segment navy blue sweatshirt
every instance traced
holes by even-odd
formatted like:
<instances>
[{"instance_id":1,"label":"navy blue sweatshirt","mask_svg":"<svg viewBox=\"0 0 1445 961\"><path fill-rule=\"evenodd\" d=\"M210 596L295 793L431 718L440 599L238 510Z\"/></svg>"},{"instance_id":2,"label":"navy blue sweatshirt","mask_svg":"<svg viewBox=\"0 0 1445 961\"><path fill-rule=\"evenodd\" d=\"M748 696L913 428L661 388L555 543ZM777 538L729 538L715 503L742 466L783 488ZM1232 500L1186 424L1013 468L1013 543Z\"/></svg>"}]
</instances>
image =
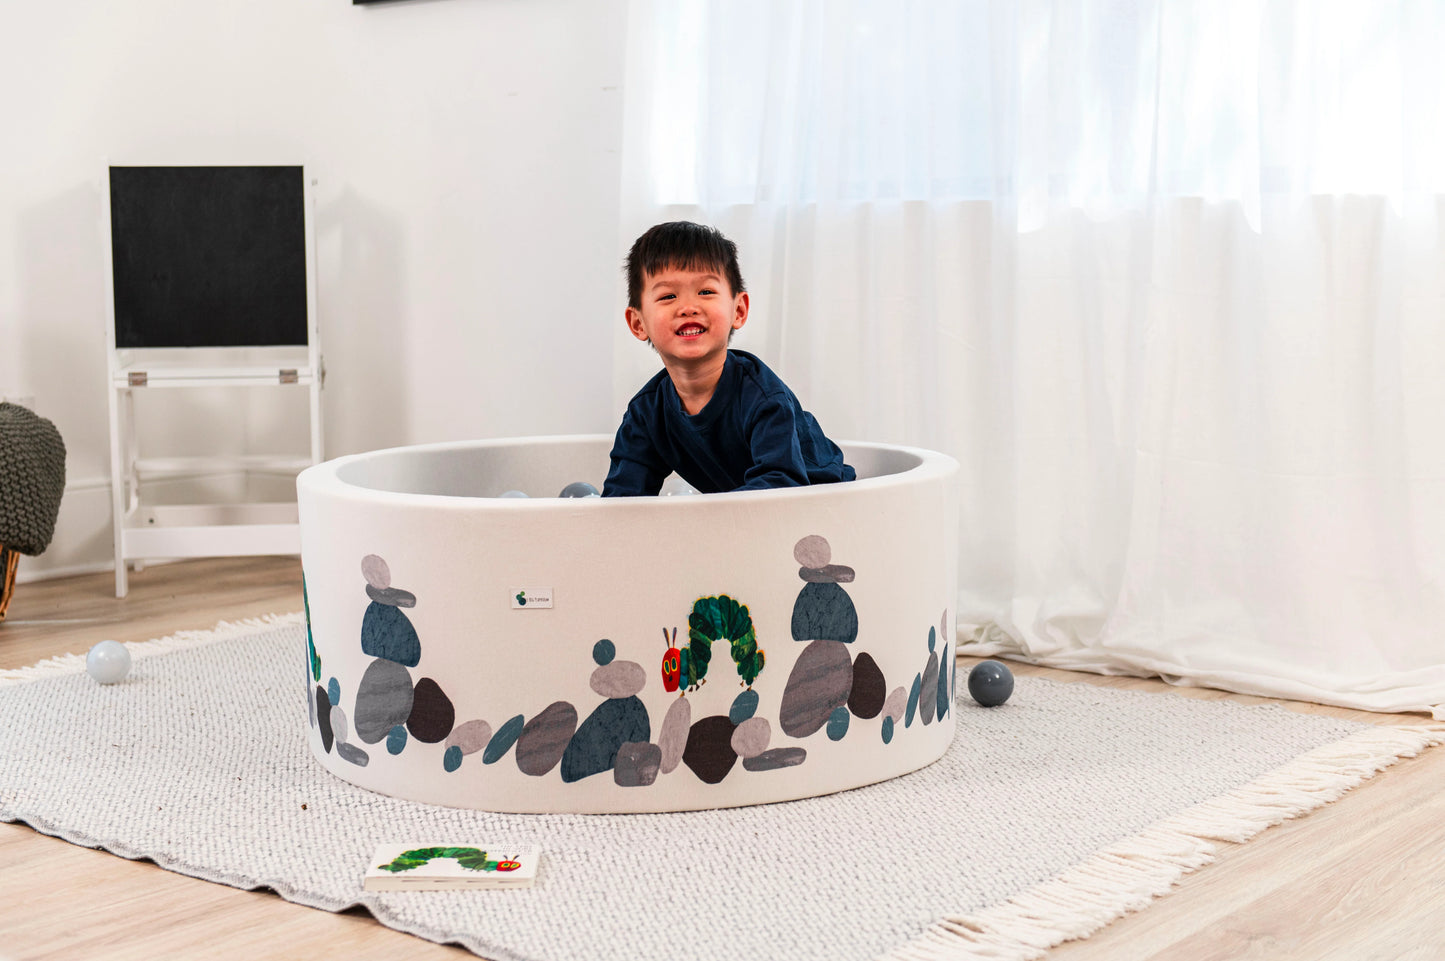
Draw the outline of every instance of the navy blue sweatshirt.
<instances>
[{"instance_id":1,"label":"navy blue sweatshirt","mask_svg":"<svg viewBox=\"0 0 1445 961\"><path fill-rule=\"evenodd\" d=\"M796 396L760 359L745 351L729 350L720 379L708 404L695 417L687 414L666 370L659 372L632 398L618 430L611 454L611 468L603 488L603 496L656 495L666 477L674 471L700 492L707 493L855 480L855 470L844 462L841 450L823 433L815 418L802 408Z\"/></svg>"}]
</instances>

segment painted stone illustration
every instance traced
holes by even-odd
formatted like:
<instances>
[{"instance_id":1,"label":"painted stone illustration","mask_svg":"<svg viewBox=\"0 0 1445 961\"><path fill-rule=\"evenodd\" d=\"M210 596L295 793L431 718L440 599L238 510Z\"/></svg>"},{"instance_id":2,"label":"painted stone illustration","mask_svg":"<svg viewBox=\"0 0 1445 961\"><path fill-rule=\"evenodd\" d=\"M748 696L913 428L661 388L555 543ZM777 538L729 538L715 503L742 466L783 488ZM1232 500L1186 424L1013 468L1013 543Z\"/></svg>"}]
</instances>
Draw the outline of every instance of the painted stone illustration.
<instances>
[{"instance_id":1,"label":"painted stone illustration","mask_svg":"<svg viewBox=\"0 0 1445 961\"><path fill-rule=\"evenodd\" d=\"M661 749L659 745L645 742L626 742L619 747L614 766L614 782L620 787L647 787L655 781L661 767Z\"/></svg>"},{"instance_id":2,"label":"painted stone illustration","mask_svg":"<svg viewBox=\"0 0 1445 961\"><path fill-rule=\"evenodd\" d=\"M637 662L615 660L615 645L605 639L594 644L593 659L598 665L590 680L591 688L606 698L578 727L561 755L560 770L563 783L570 783L614 768L623 744L648 743L651 735L651 725L646 707L637 696L645 684L646 673Z\"/></svg>"},{"instance_id":3,"label":"painted stone illustration","mask_svg":"<svg viewBox=\"0 0 1445 961\"><path fill-rule=\"evenodd\" d=\"M683 762L699 779L708 784L716 784L723 780L731 770L739 757L730 744L736 727L728 717L723 715L716 715L703 718L691 726L682 758Z\"/></svg>"},{"instance_id":4,"label":"painted stone illustration","mask_svg":"<svg viewBox=\"0 0 1445 961\"><path fill-rule=\"evenodd\" d=\"M785 685L778 723L786 735L796 738L808 737L826 725L837 709L846 705L852 692L855 671L849 648L858 635L858 618L852 600L840 584L853 582L855 574L852 568L831 564L831 547L826 539L815 534L800 539L794 547L794 557L802 566L798 574L805 584L793 608L791 627L794 640L808 645L796 660Z\"/></svg>"},{"instance_id":5,"label":"painted stone illustration","mask_svg":"<svg viewBox=\"0 0 1445 961\"><path fill-rule=\"evenodd\" d=\"M691 703L685 698L678 698L671 704L664 718L658 740L658 744L661 752L660 771L664 774L670 774L681 762L691 724Z\"/></svg>"},{"instance_id":6,"label":"painted stone illustration","mask_svg":"<svg viewBox=\"0 0 1445 961\"><path fill-rule=\"evenodd\" d=\"M957 675L957 663L952 646L946 642L942 651L937 650L940 634L946 638L948 611L944 610L938 630L930 626L927 639L928 657L923 668L913 679L903 716L903 727L911 727L916 716L925 727L936 719L941 721L951 709L953 695L956 691Z\"/></svg>"},{"instance_id":7,"label":"painted stone illustration","mask_svg":"<svg viewBox=\"0 0 1445 961\"><path fill-rule=\"evenodd\" d=\"M640 695L647 683L647 670L635 661L617 658L617 647L609 638L594 642L588 687L603 700L583 719L574 704L558 699L533 714L514 713L496 725L477 717L459 724L455 704L438 678L412 676L422 659L421 637L404 610L417 607L417 595L392 586L389 565L378 555L366 555L361 564L368 604L362 618L360 648L370 658L358 683L350 715L342 707L342 684L334 677L320 686L320 660L307 633L308 714L325 750L361 767L373 759L361 745L385 744L387 753L398 755L413 745L441 744L443 770L453 773L473 753L492 766L512 752L519 772L532 777L556 776L566 785L609 771L616 786L644 789L683 766L706 785L718 784L738 766L752 774L803 765L809 750L799 746L774 746L775 731L799 740L822 732L832 741L842 741L864 721L876 720L885 745L918 717L925 726L948 715L958 678L951 648L935 649L948 628L946 609L938 629L929 628L927 660L908 686L891 686L871 652L854 648L860 628L857 610L845 586L856 579L853 568L833 563L828 540L812 534L796 542L793 553L803 585L792 608L790 626L794 641L804 645L791 668L778 702L769 700L766 688L754 689L767 664L749 607L725 593L698 597L689 614L686 642L678 646L678 628L664 629L663 689L678 694L656 725ZM706 684L715 643L726 640L741 686L725 714L711 713L696 720L690 697ZM758 713L764 703L777 703L776 716Z\"/></svg>"},{"instance_id":8,"label":"painted stone illustration","mask_svg":"<svg viewBox=\"0 0 1445 961\"><path fill-rule=\"evenodd\" d=\"M423 677L414 683L410 669L421 662L421 645L418 633L402 609L416 607L417 599L414 593L391 586L391 571L382 557L373 554L364 556L360 566L369 603L363 615L359 641L363 652L373 658L362 674L349 720L341 705L342 686L334 676L326 687L316 687L309 710L325 749L360 767L371 761L370 753L350 740L351 733L363 744L384 743L389 754L399 755L411 740L421 743L444 743L443 768L455 772L464 757L486 747L494 735L484 721L469 721L458 730L454 704L435 678ZM308 609L308 666L313 680L319 680L320 662L311 640Z\"/></svg>"},{"instance_id":9,"label":"painted stone illustration","mask_svg":"<svg viewBox=\"0 0 1445 961\"><path fill-rule=\"evenodd\" d=\"M516 760L518 767L523 773L533 776L541 776L551 771L561 760L564 752L578 726L578 715L574 706L564 701L558 701L549 705L524 725L516 743Z\"/></svg>"}]
</instances>

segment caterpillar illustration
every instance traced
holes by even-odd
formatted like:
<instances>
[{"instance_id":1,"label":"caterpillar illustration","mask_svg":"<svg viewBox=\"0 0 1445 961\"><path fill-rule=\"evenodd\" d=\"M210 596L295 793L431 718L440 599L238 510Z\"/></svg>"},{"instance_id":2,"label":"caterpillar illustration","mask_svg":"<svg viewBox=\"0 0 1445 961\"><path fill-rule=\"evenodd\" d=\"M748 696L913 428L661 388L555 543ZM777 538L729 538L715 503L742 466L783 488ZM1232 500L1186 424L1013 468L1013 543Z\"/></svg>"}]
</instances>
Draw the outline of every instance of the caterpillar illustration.
<instances>
[{"instance_id":1,"label":"caterpillar illustration","mask_svg":"<svg viewBox=\"0 0 1445 961\"><path fill-rule=\"evenodd\" d=\"M522 864L513 855L497 860L489 860L486 851L471 847L430 847L405 851L387 864L379 865L380 869L395 873L420 868L436 858L455 858L461 868L474 871L485 871L508 872L518 870Z\"/></svg>"},{"instance_id":2,"label":"caterpillar illustration","mask_svg":"<svg viewBox=\"0 0 1445 961\"><path fill-rule=\"evenodd\" d=\"M677 632L674 627L670 638L665 628L663 637L670 645L663 657L662 672L665 690L672 691L685 686L687 691L696 691L705 681L710 664L712 643L727 639L742 685L749 688L762 671L765 663L765 652L758 647L755 631L748 608L726 595L699 598L688 619L688 646L680 650L676 645Z\"/></svg>"}]
</instances>

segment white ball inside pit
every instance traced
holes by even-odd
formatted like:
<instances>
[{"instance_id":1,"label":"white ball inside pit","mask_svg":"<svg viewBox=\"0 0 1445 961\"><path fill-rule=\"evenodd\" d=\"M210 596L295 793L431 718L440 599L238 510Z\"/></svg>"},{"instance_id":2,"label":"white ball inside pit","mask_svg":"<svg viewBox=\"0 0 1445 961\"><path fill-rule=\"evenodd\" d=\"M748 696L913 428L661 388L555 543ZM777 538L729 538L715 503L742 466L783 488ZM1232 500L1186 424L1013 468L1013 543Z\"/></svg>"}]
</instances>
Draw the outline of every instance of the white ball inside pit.
<instances>
[{"instance_id":1,"label":"white ball inside pit","mask_svg":"<svg viewBox=\"0 0 1445 961\"><path fill-rule=\"evenodd\" d=\"M86 670L98 684L115 684L125 678L131 667L132 661L130 653L124 645L114 640L104 640L94 645L89 651L86 658Z\"/></svg>"},{"instance_id":2,"label":"white ball inside pit","mask_svg":"<svg viewBox=\"0 0 1445 961\"><path fill-rule=\"evenodd\" d=\"M502 498L528 498L529 496L523 491L512 489L513 490L508 490L499 495Z\"/></svg>"},{"instance_id":3,"label":"white ball inside pit","mask_svg":"<svg viewBox=\"0 0 1445 961\"><path fill-rule=\"evenodd\" d=\"M669 476L664 482L659 492L660 496L680 496L695 495L700 493L686 481L674 474Z\"/></svg>"}]
</instances>

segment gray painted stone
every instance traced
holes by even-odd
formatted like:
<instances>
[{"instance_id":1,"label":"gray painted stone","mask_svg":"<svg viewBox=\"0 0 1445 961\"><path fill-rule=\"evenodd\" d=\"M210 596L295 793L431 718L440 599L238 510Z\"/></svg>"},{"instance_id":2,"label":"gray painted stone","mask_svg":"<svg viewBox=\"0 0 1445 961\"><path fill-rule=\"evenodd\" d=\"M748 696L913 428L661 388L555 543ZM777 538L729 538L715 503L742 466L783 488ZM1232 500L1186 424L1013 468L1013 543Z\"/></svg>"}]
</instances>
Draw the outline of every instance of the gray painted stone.
<instances>
[{"instance_id":1,"label":"gray painted stone","mask_svg":"<svg viewBox=\"0 0 1445 961\"><path fill-rule=\"evenodd\" d=\"M595 669L590 676L589 683L591 689L602 697L611 698L624 698L633 696L642 690L646 682L646 671L638 662L614 660Z\"/></svg>"},{"instance_id":2,"label":"gray painted stone","mask_svg":"<svg viewBox=\"0 0 1445 961\"><path fill-rule=\"evenodd\" d=\"M767 719L762 717L751 717L741 722L733 732L731 740L731 746L734 752L744 759L758 755L767 749L771 736L771 728Z\"/></svg>"},{"instance_id":3,"label":"gray painted stone","mask_svg":"<svg viewBox=\"0 0 1445 961\"><path fill-rule=\"evenodd\" d=\"M829 564L831 560L831 548L829 542L823 537L819 535L809 535L800 539L796 544L794 550L794 559L805 568L821 568Z\"/></svg>"},{"instance_id":4,"label":"gray painted stone","mask_svg":"<svg viewBox=\"0 0 1445 961\"><path fill-rule=\"evenodd\" d=\"M923 724L928 725L933 721L937 702L937 689L939 666L939 660L936 652L931 652L926 666L922 676L920 693L919 710Z\"/></svg>"},{"instance_id":5,"label":"gray painted stone","mask_svg":"<svg viewBox=\"0 0 1445 961\"><path fill-rule=\"evenodd\" d=\"M470 755L485 748L492 735L491 727L485 720L474 719L457 726L448 737L445 743L445 747L458 746L464 755Z\"/></svg>"},{"instance_id":6,"label":"gray painted stone","mask_svg":"<svg viewBox=\"0 0 1445 961\"><path fill-rule=\"evenodd\" d=\"M659 772L661 760L661 749L657 744L629 742L619 747L614 768L614 782L621 787L644 787L654 783Z\"/></svg>"},{"instance_id":7,"label":"gray painted stone","mask_svg":"<svg viewBox=\"0 0 1445 961\"><path fill-rule=\"evenodd\" d=\"M330 721L335 741L339 743L345 742L348 737L347 717L343 709L338 705L333 705L330 714Z\"/></svg>"},{"instance_id":8,"label":"gray painted stone","mask_svg":"<svg viewBox=\"0 0 1445 961\"><path fill-rule=\"evenodd\" d=\"M515 755L519 771L532 776L541 776L551 771L560 761L565 750L577 727L578 717L576 710L569 702L558 701L550 704L526 723L516 743Z\"/></svg>"},{"instance_id":9,"label":"gray painted stone","mask_svg":"<svg viewBox=\"0 0 1445 961\"><path fill-rule=\"evenodd\" d=\"M800 765L806 758L807 751L800 747L789 747L769 750L753 757L744 759L743 764L745 770L752 772L757 772L780 769Z\"/></svg>"},{"instance_id":10,"label":"gray painted stone","mask_svg":"<svg viewBox=\"0 0 1445 961\"><path fill-rule=\"evenodd\" d=\"M855 572L853 568L847 566L830 564L820 568L800 568L799 577L806 582L813 583L851 583L855 578Z\"/></svg>"},{"instance_id":11,"label":"gray painted stone","mask_svg":"<svg viewBox=\"0 0 1445 961\"><path fill-rule=\"evenodd\" d=\"M366 590L367 596L372 600L380 604L403 608L413 608L416 604L416 598L413 593L396 588L378 588L368 583Z\"/></svg>"},{"instance_id":12,"label":"gray painted stone","mask_svg":"<svg viewBox=\"0 0 1445 961\"><path fill-rule=\"evenodd\" d=\"M368 585L383 590L389 587L391 582L391 577L388 565L379 555L371 554L363 557L361 564L362 574Z\"/></svg>"},{"instance_id":13,"label":"gray painted stone","mask_svg":"<svg viewBox=\"0 0 1445 961\"><path fill-rule=\"evenodd\" d=\"M366 744L376 743L387 736L393 727L404 724L411 713L413 701L413 684L409 671L397 662L377 658L368 666L358 687L352 721L357 737Z\"/></svg>"},{"instance_id":14,"label":"gray painted stone","mask_svg":"<svg viewBox=\"0 0 1445 961\"><path fill-rule=\"evenodd\" d=\"M661 752L661 772L667 774L676 769L680 762L686 745L691 723L691 706L688 698L680 697L673 701L664 718L658 741Z\"/></svg>"},{"instance_id":15,"label":"gray painted stone","mask_svg":"<svg viewBox=\"0 0 1445 961\"><path fill-rule=\"evenodd\" d=\"M806 647L795 663L787 681L779 711L779 723L784 733L792 737L807 737L821 728L828 720L834 709L845 704L851 690L853 671L848 645L836 640L815 640Z\"/></svg>"},{"instance_id":16,"label":"gray painted stone","mask_svg":"<svg viewBox=\"0 0 1445 961\"><path fill-rule=\"evenodd\" d=\"M369 762L369 754L355 745L344 742L337 742L336 747L337 754L343 759L359 767L365 767Z\"/></svg>"},{"instance_id":17,"label":"gray painted stone","mask_svg":"<svg viewBox=\"0 0 1445 961\"><path fill-rule=\"evenodd\" d=\"M908 697L907 692L903 687L899 686L889 694L883 706L882 715L893 720L896 725L902 720Z\"/></svg>"}]
</instances>

